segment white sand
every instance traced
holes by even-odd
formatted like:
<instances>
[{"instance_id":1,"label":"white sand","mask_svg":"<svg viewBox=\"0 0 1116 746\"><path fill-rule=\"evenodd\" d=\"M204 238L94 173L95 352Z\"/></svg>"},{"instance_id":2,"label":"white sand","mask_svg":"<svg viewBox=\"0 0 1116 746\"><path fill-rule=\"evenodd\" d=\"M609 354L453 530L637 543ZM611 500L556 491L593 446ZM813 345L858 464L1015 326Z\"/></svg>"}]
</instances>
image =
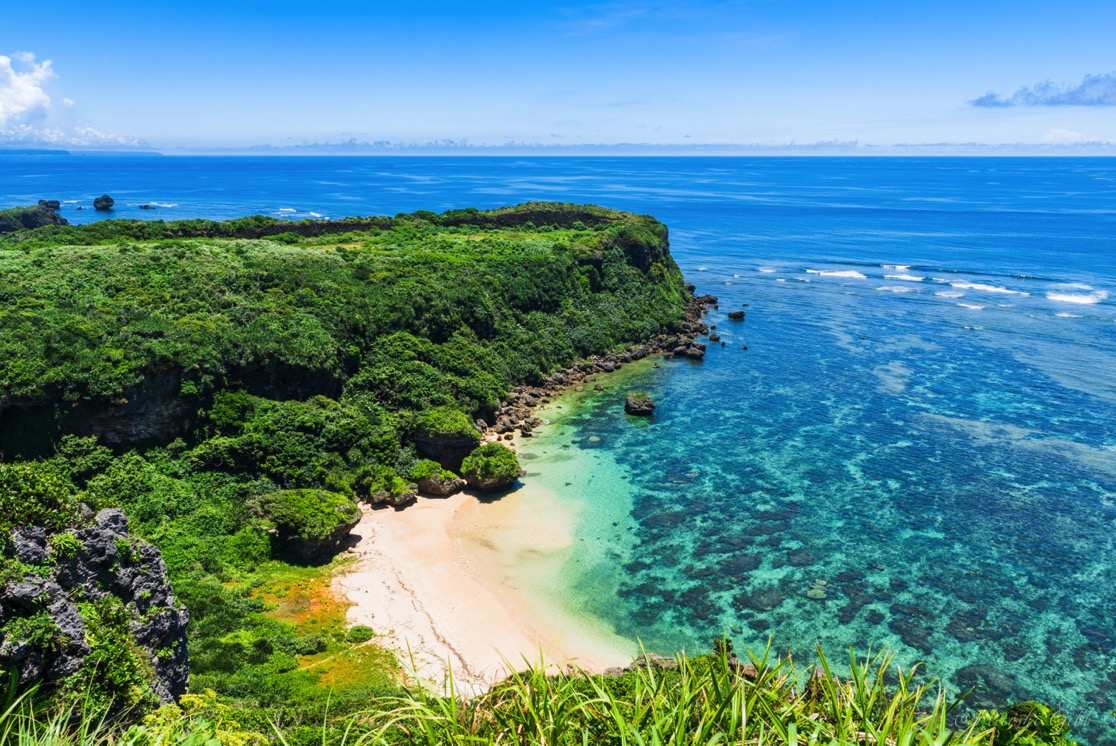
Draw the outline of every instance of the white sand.
<instances>
[{"instance_id":1,"label":"white sand","mask_svg":"<svg viewBox=\"0 0 1116 746\"><path fill-rule=\"evenodd\" d=\"M630 662L639 647L635 642L619 637L602 623L567 607L559 593L558 574L572 547L576 516L554 496L529 484L493 502L481 502L473 495L460 494L447 498L423 498L402 510L368 510L353 533L362 538L355 548L357 563L334 583L353 603L348 615L350 623L371 625L384 643L395 649L406 666L412 656L414 673L429 684L443 685L448 664L459 692L478 692L499 680L509 671L543 659L549 667L574 665L594 671Z\"/></svg>"}]
</instances>

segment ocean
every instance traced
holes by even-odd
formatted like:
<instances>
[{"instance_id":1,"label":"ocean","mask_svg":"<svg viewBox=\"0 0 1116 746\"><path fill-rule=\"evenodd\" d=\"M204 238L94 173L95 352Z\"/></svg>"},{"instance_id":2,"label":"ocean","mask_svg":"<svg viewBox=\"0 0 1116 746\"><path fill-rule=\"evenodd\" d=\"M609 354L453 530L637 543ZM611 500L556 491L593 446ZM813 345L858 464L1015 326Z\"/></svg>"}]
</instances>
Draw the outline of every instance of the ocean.
<instances>
[{"instance_id":1,"label":"ocean","mask_svg":"<svg viewBox=\"0 0 1116 746\"><path fill-rule=\"evenodd\" d=\"M725 344L711 343L704 362L674 360L638 367L553 415L552 428L523 448L529 476L584 506L576 547L556 593L651 650L703 652L724 632L742 649L771 647L809 661L820 644L831 660L888 649L904 667L920 662L954 692L971 687L974 707L1036 697L1063 709L1088 744L1116 743L1116 359L1116 160L1079 158L749 158L183 157L8 156L0 158L0 207L62 199L62 214L74 223L99 219L91 200L104 192L116 198L116 218L231 218L255 213L300 219L508 205L530 200L589 202L655 216L669 226L673 253L689 281L721 301L708 317ZM659 405L651 422L627 418L621 400L631 390L647 390ZM726 319L734 308L747 311L742 323Z\"/></svg>"}]
</instances>

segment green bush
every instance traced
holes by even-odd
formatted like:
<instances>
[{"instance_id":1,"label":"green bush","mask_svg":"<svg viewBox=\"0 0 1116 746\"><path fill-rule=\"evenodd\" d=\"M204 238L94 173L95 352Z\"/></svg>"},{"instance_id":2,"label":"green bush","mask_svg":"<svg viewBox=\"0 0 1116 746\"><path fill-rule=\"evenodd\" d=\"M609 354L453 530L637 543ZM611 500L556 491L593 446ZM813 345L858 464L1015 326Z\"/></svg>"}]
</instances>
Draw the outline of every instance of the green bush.
<instances>
[{"instance_id":1,"label":"green bush","mask_svg":"<svg viewBox=\"0 0 1116 746\"><path fill-rule=\"evenodd\" d=\"M340 527L358 520L361 512L353 502L343 495L322 490L303 489L279 491L260 496L253 501L252 505L260 514L274 524L280 539L304 542L315 542L329 539Z\"/></svg>"},{"instance_id":2,"label":"green bush","mask_svg":"<svg viewBox=\"0 0 1116 746\"><path fill-rule=\"evenodd\" d=\"M355 625L347 630L346 635L346 641L350 643L357 644L363 643L372 639L375 635L373 628L365 625Z\"/></svg>"},{"instance_id":3,"label":"green bush","mask_svg":"<svg viewBox=\"0 0 1116 746\"><path fill-rule=\"evenodd\" d=\"M325 651L327 647L327 638L323 635L314 633L298 637L295 641L295 652L299 655L314 655Z\"/></svg>"},{"instance_id":4,"label":"green bush","mask_svg":"<svg viewBox=\"0 0 1116 746\"><path fill-rule=\"evenodd\" d=\"M415 418L415 429L433 436L447 436L479 443L480 435L476 428L474 421L466 414L460 410L449 407L437 407L426 410Z\"/></svg>"},{"instance_id":5,"label":"green bush","mask_svg":"<svg viewBox=\"0 0 1116 746\"><path fill-rule=\"evenodd\" d=\"M76 556L79 551L83 548L82 542L72 533L67 532L55 534L49 540L50 554L53 560L66 560Z\"/></svg>"},{"instance_id":6,"label":"green bush","mask_svg":"<svg viewBox=\"0 0 1116 746\"><path fill-rule=\"evenodd\" d=\"M409 469L407 477L410 481L415 482L428 479L439 479L443 481L451 481L457 478L456 474L449 470L443 469L439 463L428 459L423 459L415 462L413 466Z\"/></svg>"},{"instance_id":7,"label":"green bush","mask_svg":"<svg viewBox=\"0 0 1116 746\"><path fill-rule=\"evenodd\" d=\"M510 449L500 443L488 443L474 450L462 463L462 473L483 481L498 479L513 479L519 475L520 467L516 454Z\"/></svg>"},{"instance_id":8,"label":"green bush","mask_svg":"<svg viewBox=\"0 0 1116 746\"><path fill-rule=\"evenodd\" d=\"M50 529L62 529L78 521L80 514L78 501L66 483L58 476L33 463L0 463L0 535L6 537L13 528L27 526L41 526Z\"/></svg>"},{"instance_id":9,"label":"green bush","mask_svg":"<svg viewBox=\"0 0 1116 746\"><path fill-rule=\"evenodd\" d=\"M1049 744L1056 746L1076 746L1076 742L1069 738L1070 724L1066 716L1047 705L1031 700L1010 705L1006 710L981 711L977 721L978 728L994 728L992 746L1037 746Z\"/></svg>"}]
</instances>

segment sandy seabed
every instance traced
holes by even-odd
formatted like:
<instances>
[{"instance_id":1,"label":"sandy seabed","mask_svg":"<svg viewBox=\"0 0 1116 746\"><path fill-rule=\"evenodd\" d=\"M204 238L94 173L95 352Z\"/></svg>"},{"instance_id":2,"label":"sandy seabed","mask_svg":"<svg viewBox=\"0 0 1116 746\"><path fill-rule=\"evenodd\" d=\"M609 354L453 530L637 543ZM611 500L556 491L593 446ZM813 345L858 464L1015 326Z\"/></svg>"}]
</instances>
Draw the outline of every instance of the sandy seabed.
<instances>
[{"instance_id":1,"label":"sandy seabed","mask_svg":"<svg viewBox=\"0 0 1116 746\"><path fill-rule=\"evenodd\" d=\"M479 693L511 672L542 661L551 669L575 666L592 672L629 663L638 651L638 644L617 635L602 622L578 611L563 595L560 572L574 545L577 511L543 489L528 484L491 501L464 493L445 498L423 498L403 509L367 509L356 529L355 563L335 579L335 587L353 603L348 613L349 623L372 626L380 642L395 650L406 668L425 683L438 687L446 685L448 670L459 693Z\"/></svg>"}]
</instances>

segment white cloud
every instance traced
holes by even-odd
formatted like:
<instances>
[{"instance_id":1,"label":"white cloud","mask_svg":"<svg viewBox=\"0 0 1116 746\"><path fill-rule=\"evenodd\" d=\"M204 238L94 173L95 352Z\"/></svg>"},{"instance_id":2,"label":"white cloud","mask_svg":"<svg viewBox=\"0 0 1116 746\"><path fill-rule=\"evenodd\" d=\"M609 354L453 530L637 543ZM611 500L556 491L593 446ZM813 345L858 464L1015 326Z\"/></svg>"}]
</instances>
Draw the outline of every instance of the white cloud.
<instances>
[{"instance_id":1,"label":"white cloud","mask_svg":"<svg viewBox=\"0 0 1116 746\"><path fill-rule=\"evenodd\" d=\"M0 126L15 125L45 116L51 105L51 98L45 90L45 84L55 76L50 59L37 64L34 54L26 52L17 52L12 56L0 55Z\"/></svg>"},{"instance_id":2,"label":"white cloud","mask_svg":"<svg viewBox=\"0 0 1116 746\"><path fill-rule=\"evenodd\" d=\"M1081 133L1070 130L1058 128L1054 128L1049 131L1043 136L1042 141L1044 144L1065 145L1082 143L1092 140Z\"/></svg>"},{"instance_id":3,"label":"white cloud","mask_svg":"<svg viewBox=\"0 0 1116 746\"><path fill-rule=\"evenodd\" d=\"M124 148L147 147L144 140L101 131L87 126L82 126L66 129L50 127L40 127L25 123L21 123L10 127L0 128L0 142L10 145L18 145L30 147L111 148Z\"/></svg>"},{"instance_id":4,"label":"white cloud","mask_svg":"<svg viewBox=\"0 0 1116 746\"><path fill-rule=\"evenodd\" d=\"M72 118L75 101L68 97L61 98L61 109L52 109L52 99L46 90L46 85L57 76L49 59L38 63L34 54L29 52L16 52L10 56L0 55L0 143L28 147L129 148L146 146L142 140L101 131L87 125L74 125Z\"/></svg>"}]
</instances>

